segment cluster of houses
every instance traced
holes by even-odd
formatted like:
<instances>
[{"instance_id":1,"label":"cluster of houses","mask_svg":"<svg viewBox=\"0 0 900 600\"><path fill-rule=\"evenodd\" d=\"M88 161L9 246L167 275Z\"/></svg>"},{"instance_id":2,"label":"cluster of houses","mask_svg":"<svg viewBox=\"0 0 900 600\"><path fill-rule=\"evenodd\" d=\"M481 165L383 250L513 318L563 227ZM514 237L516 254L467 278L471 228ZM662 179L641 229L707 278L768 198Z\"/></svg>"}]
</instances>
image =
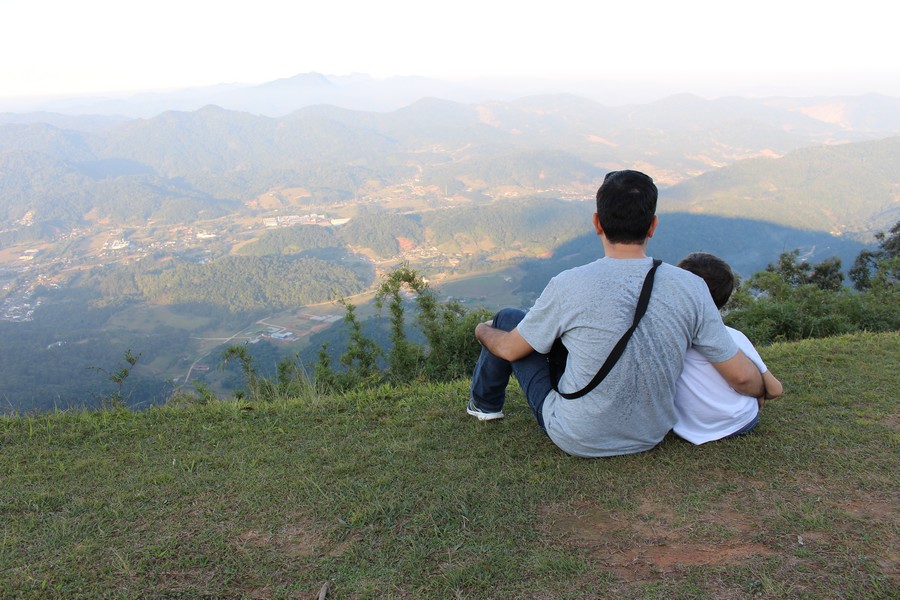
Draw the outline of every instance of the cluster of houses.
<instances>
[{"instance_id":1,"label":"cluster of houses","mask_svg":"<svg viewBox=\"0 0 900 600\"><path fill-rule=\"evenodd\" d=\"M130 241L121 238L110 240L104 243L103 248L105 250L118 250L126 248L130 246Z\"/></svg>"},{"instance_id":2,"label":"cluster of houses","mask_svg":"<svg viewBox=\"0 0 900 600\"><path fill-rule=\"evenodd\" d=\"M27 322L32 321L34 312L42 303L42 299L38 297L32 302L30 296L24 297L7 297L0 305L0 321L19 322Z\"/></svg>"},{"instance_id":3,"label":"cluster of houses","mask_svg":"<svg viewBox=\"0 0 900 600\"><path fill-rule=\"evenodd\" d=\"M260 339L266 339L278 342L293 342L298 340L298 334L283 327L275 326L269 326L263 331L259 332L258 336L250 340L250 344L260 341ZM339 314L332 314L320 316L316 315L302 314L301 318L318 323L310 328L300 333L299 336L310 335L326 328L333 323L343 320L343 316Z\"/></svg>"},{"instance_id":4,"label":"cluster of houses","mask_svg":"<svg viewBox=\"0 0 900 600\"><path fill-rule=\"evenodd\" d=\"M332 219L320 214L310 213L305 215L292 215L269 217L263 217L263 223L266 228L290 227L294 226L303 225L337 226L342 225L349 221L349 218Z\"/></svg>"},{"instance_id":5,"label":"cluster of houses","mask_svg":"<svg viewBox=\"0 0 900 600\"><path fill-rule=\"evenodd\" d=\"M0 297L4 297L0 303L0 321L17 322L27 322L32 321L35 310L40 307L43 301L41 297L35 297L35 291L40 285L48 288L57 289L61 286L41 273L35 276L24 275L20 279L7 282L0 289ZM32 267L28 265L12 270L21 274L31 271Z\"/></svg>"}]
</instances>

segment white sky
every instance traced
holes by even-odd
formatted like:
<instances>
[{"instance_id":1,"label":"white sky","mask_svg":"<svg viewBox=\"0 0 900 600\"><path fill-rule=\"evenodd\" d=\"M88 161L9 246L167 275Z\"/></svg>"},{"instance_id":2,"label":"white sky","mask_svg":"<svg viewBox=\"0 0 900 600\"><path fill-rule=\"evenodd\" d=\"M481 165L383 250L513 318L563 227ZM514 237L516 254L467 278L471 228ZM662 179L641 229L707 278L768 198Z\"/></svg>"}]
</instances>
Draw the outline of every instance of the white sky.
<instances>
[{"instance_id":1,"label":"white sky","mask_svg":"<svg viewBox=\"0 0 900 600\"><path fill-rule=\"evenodd\" d=\"M687 92L691 86L774 87L809 83L812 94L832 85L836 92L900 94L900 40L886 0L858 0L846 3L799 0L732 2L725 0L620 0L614 3L601 0L457 0L449 3L424 0L258 0L239 2L228 0L1 0L0 5L0 97L172 88L225 83L257 83L313 71L329 75L365 73L375 76L414 75L446 79L501 78L658 81L662 79L680 80Z\"/></svg>"}]
</instances>

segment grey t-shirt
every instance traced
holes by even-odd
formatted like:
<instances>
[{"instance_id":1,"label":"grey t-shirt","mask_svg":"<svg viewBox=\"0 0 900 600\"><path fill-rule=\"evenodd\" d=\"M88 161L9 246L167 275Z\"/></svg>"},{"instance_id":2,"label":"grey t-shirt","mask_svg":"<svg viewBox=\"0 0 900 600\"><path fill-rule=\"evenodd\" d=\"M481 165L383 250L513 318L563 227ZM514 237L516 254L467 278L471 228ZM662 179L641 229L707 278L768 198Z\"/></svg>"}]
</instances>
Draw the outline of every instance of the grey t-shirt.
<instances>
[{"instance_id":1,"label":"grey t-shirt","mask_svg":"<svg viewBox=\"0 0 900 600\"><path fill-rule=\"evenodd\" d=\"M546 398L542 411L547 433L555 444L570 455L590 457L635 453L650 449L660 442L676 421L673 398L686 351L692 346L711 362L721 362L733 358L738 349L725 327L703 280L689 272L663 263L657 271L648 309L619 361L600 385L587 395L577 399L564 399L552 390ZM606 257L589 264L566 271L553 278L518 327L519 334L538 352L548 353L555 339L561 337L569 352L567 366L558 387L563 392L578 391L591 380L618 340L631 324L643 281L653 259L614 259Z\"/></svg>"}]
</instances>

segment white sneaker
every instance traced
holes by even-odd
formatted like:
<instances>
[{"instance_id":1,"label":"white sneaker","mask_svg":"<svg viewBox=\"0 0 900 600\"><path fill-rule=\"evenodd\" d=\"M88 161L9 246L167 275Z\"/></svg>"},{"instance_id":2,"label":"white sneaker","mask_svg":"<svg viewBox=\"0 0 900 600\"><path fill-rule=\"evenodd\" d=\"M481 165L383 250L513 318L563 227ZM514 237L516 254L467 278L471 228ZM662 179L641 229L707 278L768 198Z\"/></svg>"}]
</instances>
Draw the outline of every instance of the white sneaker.
<instances>
[{"instance_id":1,"label":"white sneaker","mask_svg":"<svg viewBox=\"0 0 900 600\"><path fill-rule=\"evenodd\" d=\"M471 415L482 421L494 420L503 418L504 416L503 412L501 411L492 412L483 410L477 407L473 399L470 399L466 410L467 414Z\"/></svg>"}]
</instances>

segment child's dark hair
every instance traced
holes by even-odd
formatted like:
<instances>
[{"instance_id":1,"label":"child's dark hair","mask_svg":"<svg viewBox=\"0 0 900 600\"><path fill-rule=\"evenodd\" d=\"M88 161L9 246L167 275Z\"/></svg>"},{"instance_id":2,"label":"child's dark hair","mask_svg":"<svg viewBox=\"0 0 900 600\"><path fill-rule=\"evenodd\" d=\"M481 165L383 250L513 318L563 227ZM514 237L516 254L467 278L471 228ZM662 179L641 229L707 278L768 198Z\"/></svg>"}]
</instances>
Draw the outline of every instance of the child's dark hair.
<instances>
[{"instance_id":1,"label":"child's dark hair","mask_svg":"<svg viewBox=\"0 0 900 600\"><path fill-rule=\"evenodd\" d=\"M731 268L724 260L710 253L699 252L690 254L681 260L677 266L701 277L706 283L716 306L721 309L728 301L735 287L735 277Z\"/></svg>"}]
</instances>

